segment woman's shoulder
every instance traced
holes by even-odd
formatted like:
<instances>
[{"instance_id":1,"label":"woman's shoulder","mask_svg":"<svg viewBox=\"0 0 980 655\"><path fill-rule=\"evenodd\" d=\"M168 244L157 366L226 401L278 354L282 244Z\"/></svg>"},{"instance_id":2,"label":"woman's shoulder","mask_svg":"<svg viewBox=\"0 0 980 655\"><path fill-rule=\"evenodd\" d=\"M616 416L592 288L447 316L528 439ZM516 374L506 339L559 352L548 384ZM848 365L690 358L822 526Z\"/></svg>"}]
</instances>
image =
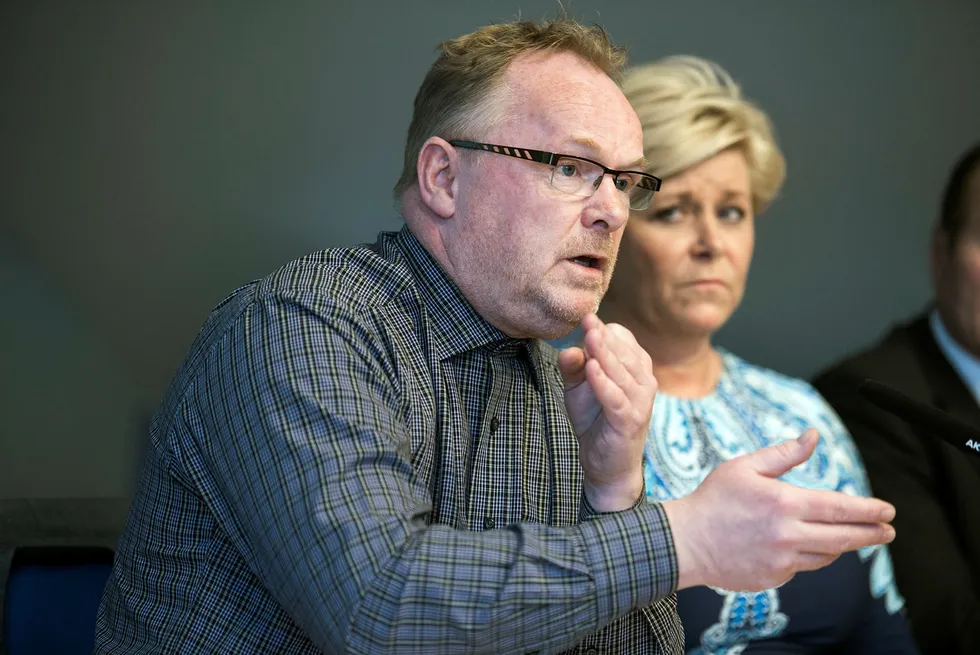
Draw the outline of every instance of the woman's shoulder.
<instances>
[{"instance_id":1,"label":"woman's shoulder","mask_svg":"<svg viewBox=\"0 0 980 655\"><path fill-rule=\"evenodd\" d=\"M801 402L818 405L822 408L828 405L814 386L804 379L788 375L767 367L750 362L728 350L719 349L724 363L724 376L732 384L738 384L756 393L778 400Z\"/></svg>"},{"instance_id":2,"label":"woman's shoulder","mask_svg":"<svg viewBox=\"0 0 980 655\"><path fill-rule=\"evenodd\" d=\"M823 433L847 433L838 416L816 388L806 380L779 372L773 369L750 362L728 351L722 351L725 371L723 384L727 384L730 392L736 395L749 394L759 401L793 415L811 425Z\"/></svg>"},{"instance_id":3,"label":"woman's shoulder","mask_svg":"<svg viewBox=\"0 0 980 655\"><path fill-rule=\"evenodd\" d=\"M866 477L859 455L847 429L831 406L809 382L751 363L731 354L726 354L727 393L742 403L754 405L757 409L759 424L767 435L775 437L774 441L796 437L806 428L815 428L820 436L816 455L804 466L788 474L789 478L798 479L801 485L852 491L861 495L868 494Z\"/></svg>"}]
</instances>

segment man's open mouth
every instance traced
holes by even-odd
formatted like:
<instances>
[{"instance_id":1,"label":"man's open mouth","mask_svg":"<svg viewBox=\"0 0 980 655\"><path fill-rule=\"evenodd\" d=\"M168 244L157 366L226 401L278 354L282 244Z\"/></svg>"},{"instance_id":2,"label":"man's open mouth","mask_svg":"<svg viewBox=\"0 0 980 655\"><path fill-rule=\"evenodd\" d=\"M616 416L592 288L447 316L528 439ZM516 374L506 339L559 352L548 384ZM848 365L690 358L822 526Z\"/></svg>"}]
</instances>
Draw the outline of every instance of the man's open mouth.
<instances>
[{"instance_id":1,"label":"man's open mouth","mask_svg":"<svg viewBox=\"0 0 980 655\"><path fill-rule=\"evenodd\" d=\"M600 260L597 258L589 256L581 256L570 259L572 261L583 266L590 268L600 268Z\"/></svg>"}]
</instances>

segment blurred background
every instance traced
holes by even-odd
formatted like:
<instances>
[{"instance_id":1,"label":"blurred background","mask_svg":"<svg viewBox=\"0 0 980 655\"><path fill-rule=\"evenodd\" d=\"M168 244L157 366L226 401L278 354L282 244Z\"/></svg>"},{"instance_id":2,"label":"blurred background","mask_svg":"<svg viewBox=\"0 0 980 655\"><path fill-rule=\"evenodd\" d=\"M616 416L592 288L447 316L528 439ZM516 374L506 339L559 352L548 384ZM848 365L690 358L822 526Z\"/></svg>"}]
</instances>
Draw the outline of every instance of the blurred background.
<instances>
[{"instance_id":1,"label":"blurred background","mask_svg":"<svg viewBox=\"0 0 980 655\"><path fill-rule=\"evenodd\" d=\"M0 498L111 497L129 495L147 422L209 310L236 287L314 249L372 241L378 231L400 227L390 190L398 175L412 100L440 42L494 21L554 16L556 0L287 1L54 2L0 3L0 493ZM973 0L738 0L577 0L563 4L572 17L604 25L637 63L669 54L696 54L721 62L771 117L788 160L788 179L780 197L758 224L757 250L745 302L718 341L751 361L804 377L880 335L889 324L921 309L930 298L926 248L943 183L956 156L980 136L980 3Z\"/></svg>"}]
</instances>

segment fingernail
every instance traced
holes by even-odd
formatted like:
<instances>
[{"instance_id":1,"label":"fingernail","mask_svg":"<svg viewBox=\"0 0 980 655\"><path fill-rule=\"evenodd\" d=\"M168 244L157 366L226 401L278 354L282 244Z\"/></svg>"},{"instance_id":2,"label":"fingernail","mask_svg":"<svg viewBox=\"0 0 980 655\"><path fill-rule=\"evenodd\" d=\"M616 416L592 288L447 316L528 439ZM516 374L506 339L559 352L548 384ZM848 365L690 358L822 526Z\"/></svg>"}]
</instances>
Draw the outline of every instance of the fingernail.
<instances>
[{"instance_id":1,"label":"fingernail","mask_svg":"<svg viewBox=\"0 0 980 655\"><path fill-rule=\"evenodd\" d=\"M809 431L805 431L797 440L800 445L804 446L808 446L813 438L813 434Z\"/></svg>"}]
</instances>

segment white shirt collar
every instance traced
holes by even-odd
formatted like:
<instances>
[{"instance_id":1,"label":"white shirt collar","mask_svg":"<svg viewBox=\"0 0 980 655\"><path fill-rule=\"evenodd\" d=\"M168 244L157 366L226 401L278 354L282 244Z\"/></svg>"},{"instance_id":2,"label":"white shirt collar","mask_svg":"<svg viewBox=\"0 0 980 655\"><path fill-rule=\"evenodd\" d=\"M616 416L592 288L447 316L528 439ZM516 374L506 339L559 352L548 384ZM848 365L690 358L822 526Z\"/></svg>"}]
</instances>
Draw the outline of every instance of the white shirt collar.
<instances>
[{"instance_id":1,"label":"white shirt collar","mask_svg":"<svg viewBox=\"0 0 980 655\"><path fill-rule=\"evenodd\" d=\"M960 376L974 397L980 404L980 360L961 347L951 336L941 320L938 311L934 309L930 314L929 323L932 333L938 345L950 363Z\"/></svg>"}]
</instances>

